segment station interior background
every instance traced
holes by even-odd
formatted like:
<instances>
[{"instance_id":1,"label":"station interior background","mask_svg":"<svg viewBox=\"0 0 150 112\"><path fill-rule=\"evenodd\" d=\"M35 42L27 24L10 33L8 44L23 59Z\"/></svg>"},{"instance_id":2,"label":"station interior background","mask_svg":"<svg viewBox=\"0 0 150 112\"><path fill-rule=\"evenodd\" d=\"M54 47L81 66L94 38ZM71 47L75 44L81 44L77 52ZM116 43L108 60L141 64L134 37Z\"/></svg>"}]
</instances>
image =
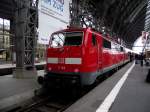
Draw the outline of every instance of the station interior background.
<instances>
[{"instance_id":1,"label":"station interior background","mask_svg":"<svg viewBox=\"0 0 150 112\"><path fill-rule=\"evenodd\" d=\"M15 52L14 52L12 47L14 46L14 43L11 41L14 36L12 34L11 36L10 29L10 22L9 20L0 18L0 64L9 63L15 63ZM36 51L35 55L36 53L35 62L37 62L44 61L45 57L45 55L46 45L42 44L39 44L36 40L36 48L35 53Z\"/></svg>"},{"instance_id":2,"label":"station interior background","mask_svg":"<svg viewBox=\"0 0 150 112\"><path fill-rule=\"evenodd\" d=\"M15 53L12 48L14 45L14 44L11 40L13 37L13 35L11 35L10 30L10 22L9 20L0 18L0 64L3 63L15 63ZM46 45L42 44L39 44L37 40L36 42L36 48L35 52L36 52L35 62L39 62L44 61L45 57ZM142 42L142 38L140 35L139 39L138 37L134 44L135 47L134 47L131 49L137 53L143 52L142 51L143 47L141 46L144 46Z\"/></svg>"}]
</instances>

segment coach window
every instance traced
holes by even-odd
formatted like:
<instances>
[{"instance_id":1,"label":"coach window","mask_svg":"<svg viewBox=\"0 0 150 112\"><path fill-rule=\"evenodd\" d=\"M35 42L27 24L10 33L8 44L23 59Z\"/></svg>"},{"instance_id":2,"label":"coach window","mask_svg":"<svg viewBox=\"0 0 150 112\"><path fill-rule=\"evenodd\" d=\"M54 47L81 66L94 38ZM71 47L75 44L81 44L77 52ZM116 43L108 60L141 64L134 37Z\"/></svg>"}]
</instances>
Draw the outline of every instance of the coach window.
<instances>
[{"instance_id":1,"label":"coach window","mask_svg":"<svg viewBox=\"0 0 150 112\"><path fill-rule=\"evenodd\" d=\"M121 52L124 51L123 47L120 47L120 50Z\"/></svg>"},{"instance_id":2,"label":"coach window","mask_svg":"<svg viewBox=\"0 0 150 112\"><path fill-rule=\"evenodd\" d=\"M92 42L93 46L96 46L97 44L96 39L96 35L94 34L92 34Z\"/></svg>"},{"instance_id":3,"label":"coach window","mask_svg":"<svg viewBox=\"0 0 150 112\"><path fill-rule=\"evenodd\" d=\"M103 46L104 48L108 48L111 49L111 42L107 41L109 40L103 39Z\"/></svg>"}]
</instances>

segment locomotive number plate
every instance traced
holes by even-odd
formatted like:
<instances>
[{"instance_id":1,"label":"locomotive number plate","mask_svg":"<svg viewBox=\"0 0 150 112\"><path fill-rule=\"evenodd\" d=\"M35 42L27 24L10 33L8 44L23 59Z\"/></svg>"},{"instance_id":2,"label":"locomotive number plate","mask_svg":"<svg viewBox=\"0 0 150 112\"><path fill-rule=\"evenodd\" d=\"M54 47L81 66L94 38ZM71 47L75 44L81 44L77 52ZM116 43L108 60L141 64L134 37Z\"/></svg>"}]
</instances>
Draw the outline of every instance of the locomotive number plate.
<instances>
[{"instance_id":1,"label":"locomotive number plate","mask_svg":"<svg viewBox=\"0 0 150 112\"><path fill-rule=\"evenodd\" d=\"M59 58L58 61L58 63L63 64L65 63L65 59L63 58Z\"/></svg>"}]
</instances>

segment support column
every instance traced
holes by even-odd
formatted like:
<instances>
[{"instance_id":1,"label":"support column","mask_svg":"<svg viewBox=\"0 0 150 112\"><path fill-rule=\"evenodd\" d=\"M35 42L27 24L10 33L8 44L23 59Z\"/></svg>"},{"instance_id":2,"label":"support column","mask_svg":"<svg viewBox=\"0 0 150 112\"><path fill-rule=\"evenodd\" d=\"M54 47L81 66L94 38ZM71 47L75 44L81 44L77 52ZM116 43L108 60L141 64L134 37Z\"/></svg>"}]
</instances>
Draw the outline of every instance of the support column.
<instances>
[{"instance_id":1,"label":"support column","mask_svg":"<svg viewBox=\"0 0 150 112\"><path fill-rule=\"evenodd\" d=\"M16 61L16 57L15 46L15 34L14 36L15 32L15 21L16 20L12 19L10 21L10 45L11 59L13 65Z\"/></svg>"},{"instance_id":2,"label":"support column","mask_svg":"<svg viewBox=\"0 0 150 112\"><path fill-rule=\"evenodd\" d=\"M28 78L35 77L36 75L36 70L34 64L34 60L35 44L37 21L37 12L38 2L35 2L35 0L16 0L16 6L17 6L15 14L15 35L16 41L15 45L16 51L16 68L13 74L14 77L17 78Z\"/></svg>"}]
</instances>

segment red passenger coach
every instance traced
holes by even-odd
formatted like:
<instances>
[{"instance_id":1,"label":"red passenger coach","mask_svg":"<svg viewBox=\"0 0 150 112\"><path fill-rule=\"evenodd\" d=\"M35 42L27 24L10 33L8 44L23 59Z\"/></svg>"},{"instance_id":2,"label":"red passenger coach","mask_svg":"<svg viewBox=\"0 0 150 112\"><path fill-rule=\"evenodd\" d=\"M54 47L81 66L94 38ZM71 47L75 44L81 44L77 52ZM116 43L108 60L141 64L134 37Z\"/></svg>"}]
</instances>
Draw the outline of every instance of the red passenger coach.
<instances>
[{"instance_id":1,"label":"red passenger coach","mask_svg":"<svg viewBox=\"0 0 150 112\"><path fill-rule=\"evenodd\" d=\"M49 46L47 49L47 58L46 73L43 80L45 84L53 85L56 84L81 84L82 86L86 85L90 85L94 83L97 77L121 65L127 63L128 59L127 53L124 52L124 47L104 37L100 34L95 32L88 28L83 28L77 29L73 28L70 28L56 32L52 34L50 39Z\"/></svg>"}]
</instances>

